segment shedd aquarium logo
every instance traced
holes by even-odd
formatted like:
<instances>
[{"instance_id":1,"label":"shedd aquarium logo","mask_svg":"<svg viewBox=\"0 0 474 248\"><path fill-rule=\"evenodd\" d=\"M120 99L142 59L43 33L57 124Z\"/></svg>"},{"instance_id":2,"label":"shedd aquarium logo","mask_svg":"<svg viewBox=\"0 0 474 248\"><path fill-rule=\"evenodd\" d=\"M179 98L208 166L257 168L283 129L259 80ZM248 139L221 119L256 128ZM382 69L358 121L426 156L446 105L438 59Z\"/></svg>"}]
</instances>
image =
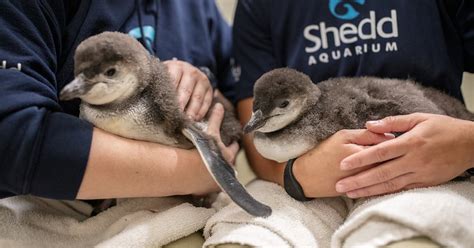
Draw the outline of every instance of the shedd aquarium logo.
<instances>
[{"instance_id":1,"label":"shedd aquarium logo","mask_svg":"<svg viewBox=\"0 0 474 248\"><path fill-rule=\"evenodd\" d=\"M347 20L351 20L357 17L360 13L353 7L352 3L360 5L364 5L365 4L365 0L355 0L351 1L337 0L330 0L329 3L329 9L334 16L340 19ZM342 9L342 11L340 10L338 9Z\"/></svg>"},{"instance_id":2,"label":"shedd aquarium logo","mask_svg":"<svg viewBox=\"0 0 474 248\"><path fill-rule=\"evenodd\" d=\"M368 16L365 16L359 11L365 7L366 0L329 0L329 10L333 16L346 22L342 23L340 21L334 22L339 25L332 26L325 21L309 25L304 28L303 35L306 42L305 51L308 56L308 65L310 66L322 63L327 63L350 57L371 53L390 52L394 52L398 51L397 39L399 36L397 11L393 9L385 11L385 14L380 14L381 11L368 10Z\"/></svg>"}]
</instances>

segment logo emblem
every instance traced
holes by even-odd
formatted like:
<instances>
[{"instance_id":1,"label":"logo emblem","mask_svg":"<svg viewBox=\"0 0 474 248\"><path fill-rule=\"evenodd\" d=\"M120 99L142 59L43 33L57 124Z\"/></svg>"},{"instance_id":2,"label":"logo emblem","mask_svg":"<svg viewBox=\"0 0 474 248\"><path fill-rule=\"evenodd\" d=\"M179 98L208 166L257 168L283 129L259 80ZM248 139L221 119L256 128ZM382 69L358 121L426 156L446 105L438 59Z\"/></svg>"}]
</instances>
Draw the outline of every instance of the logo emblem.
<instances>
[{"instance_id":1,"label":"logo emblem","mask_svg":"<svg viewBox=\"0 0 474 248\"><path fill-rule=\"evenodd\" d=\"M144 38L146 43L147 49L151 50L152 49L152 45L154 41L155 37L155 29L151 26L143 26L142 30L141 31L140 27L133 28L133 29L128 32L128 34L136 39L141 39L142 37L142 32L143 31Z\"/></svg>"},{"instance_id":2,"label":"logo emblem","mask_svg":"<svg viewBox=\"0 0 474 248\"><path fill-rule=\"evenodd\" d=\"M331 14L337 18L344 20L350 20L354 19L359 16L360 13L353 7L353 4L363 5L365 4L365 0L330 0L329 3L329 7Z\"/></svg>"}]
</instances>

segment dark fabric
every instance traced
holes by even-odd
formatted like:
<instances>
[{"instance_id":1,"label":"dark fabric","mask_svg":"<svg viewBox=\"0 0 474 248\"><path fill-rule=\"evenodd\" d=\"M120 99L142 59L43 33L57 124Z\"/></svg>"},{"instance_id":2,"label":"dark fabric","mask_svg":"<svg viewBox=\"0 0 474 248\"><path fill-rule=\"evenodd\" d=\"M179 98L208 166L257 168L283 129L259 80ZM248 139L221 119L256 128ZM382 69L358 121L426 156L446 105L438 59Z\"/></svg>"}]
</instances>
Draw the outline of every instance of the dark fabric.
<instances>
[{"instance_id":1,"label":"dark fabric","mask_svg":"<svg viewBox=\"0 0 474 248\"><path fill-rule=\"evenodd\" d=\"M88 159L92 135L92 125L77 118L79 101L63 102L58 101L58 93L73 77L73 60L74 50L81 41L92 35L105 31L116 31L129 32L126 27L137 14L134 1L126 0L102 0L98 1L84 0L6 0L0 2L0 75L0 198L14 195L29 194L58 199L74 199L80 186ZM231 45L230 28L222 19L213 1L209 0L196 1L192 0L164 0L159 2L157 35L157 53L163 59L176 58L187 61L199 67L206 67L216 77L215 86L219 87L228 97L233 97L230 67ZM145 6L157 1L139 1Z\"/></svg>"},{"instance_id":2,"label":"dark fabric","mask_svg":"<svg viewBox=\"0 0 474 248\"><path fill-rule=\"evenodd\" d=\"M450 0L400 0L396 1L358 0L347 1L343 0L241 0L238 4L234 24L234 42L236 58L242 72L236 91L238 101L253 96L253 84L263 73L278 67L287 67L294 68L309 75L315 83L334 77L345 76L374 76L405 79L410 78L423 84L440 89L462 101L460 87L463 71L474 71L474 1Z\"/></svg>"}]
</instances>

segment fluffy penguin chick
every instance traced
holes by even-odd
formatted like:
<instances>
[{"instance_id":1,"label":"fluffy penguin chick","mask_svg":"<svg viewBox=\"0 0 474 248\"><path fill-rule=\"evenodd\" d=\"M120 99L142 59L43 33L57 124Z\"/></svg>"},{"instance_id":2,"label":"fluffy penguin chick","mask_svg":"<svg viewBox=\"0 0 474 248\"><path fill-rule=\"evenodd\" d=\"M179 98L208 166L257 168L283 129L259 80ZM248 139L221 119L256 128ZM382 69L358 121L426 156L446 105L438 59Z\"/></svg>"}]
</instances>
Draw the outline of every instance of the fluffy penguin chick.
<instances>
[{"instance_id":1,"label":"fluffy penguin chick","mask_svg":"<svg viewBox=\"0 0 474 248\"><path fill-rule=\"evenodd\" d=\"M251 119L244 128L245 132L255 131L254 136L254 143L259 153L266 158L280 162L298 157L314 147L323 140L342 129L357 129L364 128L366 121L380 119L388 116L406 114L418 112L449 115L461 119L474 120L474 114L470 113L460 101L432 88L427 88L408 80L384 79L372 77L344 78L336 78L314 84L308 76L293 69L283 68L273 70L261 76L254 85L254 94L253 113Z\"/></svg>"},{"instance_id":2,"label":"fluffy penguin chick","mask_svg":"<svg viewBox=\"0 0 474 248\"><path fill-rule=\"evenodd\" d=\"M121 136L133 139L153 142L188 149L196 146L206 166L220 187L239 205L251 214L259 216L268 216L271 212L269 208L253 199L236 179L232 167L224 160L215 140L206 134L200 127L204 127L206 123L195 123L189 119L180 111L175 90L165 65L156 58L150 55L138 41L128 35L116 32L105 32L98 35L88 38L79 45L75 54L75 79L63 88L60 94L60 100L68 100L79 97L82 101L80 107L80 117L102 129ZM226 111L221 129L221 136L224 143L228 145L239 138L241 131L240 125L231 112Z\"/></svg>"}]
</instances>

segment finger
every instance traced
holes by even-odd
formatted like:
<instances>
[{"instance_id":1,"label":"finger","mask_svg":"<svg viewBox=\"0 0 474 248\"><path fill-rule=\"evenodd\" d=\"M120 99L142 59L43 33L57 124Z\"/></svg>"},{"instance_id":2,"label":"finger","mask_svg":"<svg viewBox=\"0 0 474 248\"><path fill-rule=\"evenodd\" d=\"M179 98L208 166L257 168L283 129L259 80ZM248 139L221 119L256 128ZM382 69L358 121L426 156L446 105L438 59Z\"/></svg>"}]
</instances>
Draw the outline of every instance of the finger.
<instances>
[{"instance_id":1,"label":"finger","mask_svg":"<svg viewBox=\"0 0 474 248\"><path fill-rule=\"evenodd\" d=\"M336 183L336 191L342 193L356 190L390 181L391 180L400 176L411 172L410 167L405 165L406 164L401 164L401 160L397 159L379 165L367 170L361 172L355 175L345 178L341 180Z\"/></svg>"},{"instance_id":2,"label":"finger","mask_svg":"<svg viewBox=\"0 0 474 248\"><path fill-rule=\"evenodd\" d=\"M218 137L220 133L220 129L221 123L223 119L224 114L224 110L222 104L218 103L216 103L213 108L210 116L208 122L208 128L207 130L208 134Z\"/></svg>"},{"instance_id":3,"label":"finger","mask_svg":"<svg viewBox=\"0 0 474 248\"><path fill-rule=\"evenodd\" d=\"M363 150L359 152L353 154L349 156L342 160L340 166L341 170L349 170L377 163L379 163L399 157L407 153L409 149L407 143L401 137L396 139L392 139L387 141Z\"/></svg>"},{"instance_id":4,"label":"finger","mask_svg":"<svg viewBox=\"0 0 474 248\"><path fill-rule=\"evenodd\" d=\"M198 112L197 116L197 120L199 120L203 118L206 114L208 111L213 99L213 92L212 88L209 88L205 95L204 99L202 103L201 108Z\"/></svg>"},{"instance_id":5,"label":"finger","mask_svg":"<svg viewBox=\"0 0 474 248\"><path fill-rule=\"evenodd\" d=\"M399 191L403 189L415 179L412 173L408 173L395 178L389 181L374 185L364 188L352 191L346 193L347 196L351 198L356 198L372 196L390 193L394 193Z\"/></svg>"},{"instance_id":6,"label":"finger","mask_svg":"<svg viewBox=\"0 0 474 248\"><path fill-rule=\"evenodd\" d=\"M235 154L239 151L240 147L238 143L236 142L234 142L228 146L227 145L227 149L233 154Z\"/></svg>"},{"instance_id":7,"label":"finger","mask_svg":"<svg viewBox=\"0 0 474 248\"><path fill-rule=\"evenodd\" d=\"M176 64L172 64L172 62L166 61L164 63L167 67L172 80L173 85L177 88L181 80L182 74L183 76L183 71L181 66L177 66Z\"/></svg>"},{"instance_id":8,"label":"finger","mask_svg":"<svg viewBox=\"0 0 474 248\"><path fill-rule=\"evenodd\" d=\"M223 155L226 161L230 163L231 165L235 165L235 160L237 153L237 151L238 153L240 148L238 143L237 142L233 142L233 143L226 147L221 141L220 144L221 147L220 147L223 152Z\"/></svg>"},{"instance_id":9,"label":"finger","mask_svg":"<svg viewBox=\"0 0 474 248\"><path fill-rule=\"evenodd\" d=\"M178 96L178 101L181 110L184 110L194 90L194 89L196 82L194 78L188 73L184 73L179 82L178 89L177 88Z\"/></svg>"},{"instance_id":10,"label":"finger","mask_svg":"<svg viewBox=\"0 0 474 248\"><path fill-rule=\"evenodd\" d=\"M427 119L426 114L415 113L415 114L392 116L387 117L381 120L373 121L368 121L366 124L366 128L372 132L381 133L401 132L405 132L411 129L419 123Z\"/></svg>"},{"instance_id":11,"label":"finger","mask_svg":"<svg viewBox=\"0 0 474 248\"><path fill-rule=\"evenodd\" d=\"M356 130L354 131L358 131L353 133L352 137L349 138L349 141L352 143L364 146L378 144L383 142L395 138L393 137L396 137L391 134L382 134L374 133L370 131L366 130Z\"/></svg>"},{"instance_id":12,"label":"finger","mask_svg":"<svg viewBox=\"0 0 474 248\"><path fill-rule=\"evenodd\" d=\"M196 83L191 96L185 109L186 109L186 113L191 119L196 120L197 120L199 110L200 110L207 92L210 88L209 83L205 82L202 82L205 80L201 80Z\"/></svg>"}]
</instances>

